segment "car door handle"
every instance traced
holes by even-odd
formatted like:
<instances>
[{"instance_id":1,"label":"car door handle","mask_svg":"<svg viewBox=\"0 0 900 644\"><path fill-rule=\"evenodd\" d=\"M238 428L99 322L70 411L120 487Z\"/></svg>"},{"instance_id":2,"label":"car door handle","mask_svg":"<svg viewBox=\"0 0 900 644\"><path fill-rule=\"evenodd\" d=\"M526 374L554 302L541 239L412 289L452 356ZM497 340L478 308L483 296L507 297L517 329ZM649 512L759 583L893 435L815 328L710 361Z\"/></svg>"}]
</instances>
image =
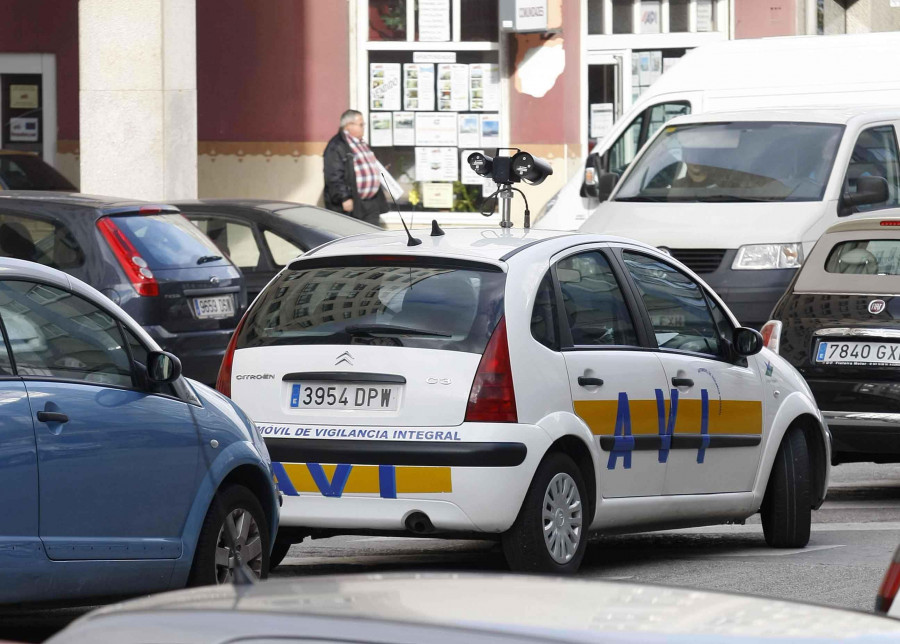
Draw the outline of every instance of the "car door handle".
<instances>
[{"instance_id":1,"label":"car door handle","mask_svg":"<svg viewBox=\"0 0 900 644\"><path fill-rule=\"evenodd\" d=\"M594 386L601 386L605 383L602 379L593 377L580 376L577 380L578 384L583 387Z\"/></svg>"},{"instance_id":2,"label":"car door handle","mask_svg":"<svg viewBox=\"0 0 900 644\"><path fill-rule=\"evenodd\" d=\"M46 423L54 423L52 422L64 423L68 422L69 418L66 414L57 412L38 411L37 414L38 421Z\"/></svg>"},{"instance_id":3,"label":"car door handle","mask_svg":"<svg viewBox=\"0 0 900 644\"><path fill-rule=\"evenodd\" d=\"M680 387L691 387L694 385L694 381L689 378L685 378L673 377L671 380L673 386Z\"/></svg>"}]
</instances>

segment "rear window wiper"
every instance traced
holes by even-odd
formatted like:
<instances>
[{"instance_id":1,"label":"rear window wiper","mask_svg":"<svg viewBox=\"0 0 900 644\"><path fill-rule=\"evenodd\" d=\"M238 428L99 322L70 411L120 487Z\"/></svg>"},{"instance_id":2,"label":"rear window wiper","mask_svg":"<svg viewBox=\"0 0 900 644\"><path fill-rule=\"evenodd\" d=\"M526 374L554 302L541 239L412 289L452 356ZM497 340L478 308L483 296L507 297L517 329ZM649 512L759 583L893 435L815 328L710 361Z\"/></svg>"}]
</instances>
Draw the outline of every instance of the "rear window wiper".
<instances>
[{"instance_id":1,"label":"rear window wiper","mask_svg":"<svg viewBox=\"0 0 900 644\"><path fill-rule=\"evenodd\" d=\"M206 256L202 256L196 260L196 264L198 265L223 259L222 255L208 255Z\"/></svg>"},{"instance_id":2,"label":"rear window wiper","mask_svg":"<svg viewBox=\"0 0 900 644\"><path fill-rule=\"evenodd\" d=\"M449 334L400 326L389 325L369 324L348 325L342 330L349 334L371 334L394 335L426 336L445 337L453 337Z\"/></svg>"}]
</instances>

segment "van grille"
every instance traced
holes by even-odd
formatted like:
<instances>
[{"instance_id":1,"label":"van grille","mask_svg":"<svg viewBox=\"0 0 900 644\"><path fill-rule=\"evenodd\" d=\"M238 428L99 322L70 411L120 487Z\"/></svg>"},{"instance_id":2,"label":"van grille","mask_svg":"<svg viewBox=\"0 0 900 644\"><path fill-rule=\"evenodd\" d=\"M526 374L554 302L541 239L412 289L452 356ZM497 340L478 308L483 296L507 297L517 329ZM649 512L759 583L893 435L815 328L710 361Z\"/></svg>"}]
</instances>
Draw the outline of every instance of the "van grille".
<instances>
[{"instance_id":1,"label":"van grille","mask_svg":"<svg viewBox=\"0 0 900 644\"><path fill-rule=\"evenodd\" d=\"M726 252L724 249L670 249L671 255L684 264L696 273L710 273L715 272L722 262Z\"/></svg>"}]
</instances>

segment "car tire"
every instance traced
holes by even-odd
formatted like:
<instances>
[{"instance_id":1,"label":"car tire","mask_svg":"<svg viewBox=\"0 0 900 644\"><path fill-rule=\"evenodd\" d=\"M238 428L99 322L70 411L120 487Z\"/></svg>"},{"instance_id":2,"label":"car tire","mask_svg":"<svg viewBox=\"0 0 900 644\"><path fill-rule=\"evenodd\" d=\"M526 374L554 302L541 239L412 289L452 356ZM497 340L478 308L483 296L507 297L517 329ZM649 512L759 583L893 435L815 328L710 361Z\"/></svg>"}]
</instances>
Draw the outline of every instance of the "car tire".
<instances>
[{"instance_id":1,"label":"car tire","mask_svg":"<svg viewBox=\"0 0 900 644\"><path fill-rule=\"evenodd\" d=\"M269 571L274 570L283 560L286 556L293 542L276 537L269 560Z\"/></svg>"},{"instance_id":2,"label":"car tire","mask_svg":"<svg viewBox=\"0 0 900 644\"><path fill-rule=\"evenodd\" d=\"M768 545L777 548L800 548L806 546L810 538L811 516L811 473L809 452L805 437L801 429L796 426L788 429L778 449L769 479L761 508L761 516L764 535Z\"/></svg>"},{"instance_id":3,"label":"car tire","mask_svg":"<svg viewBox=\"0 0 900 644\"><path fill-rule=\"evenodd\" d=\"M246 565L259 580L268 577L270 545L269 531L266 516L258 499L249 489L240 485L232 485L218 491L212 502L202 525L187 586L199 586L229 583L233 581L236 561L233 555L232 540L226 537L226 518L230 517L237 532L236 545L241 549Z\"/></svg>"},{"instance_id":4,"label":"car tire","mask_svg":"<svg viewBox=\"0 0 900 644\"><path fill-rule=\"evenodd\" d=\"M517 518L512 527L502 535L502 548L510 569L519 572L563 574L574 574L578 569L584 556L587 540L586 529L589 522L584 508L588 507L586 487L581 472L573 460L563 453L554 452L547 455L539 466L526 495Z\"/></svg>"}]
</instances>

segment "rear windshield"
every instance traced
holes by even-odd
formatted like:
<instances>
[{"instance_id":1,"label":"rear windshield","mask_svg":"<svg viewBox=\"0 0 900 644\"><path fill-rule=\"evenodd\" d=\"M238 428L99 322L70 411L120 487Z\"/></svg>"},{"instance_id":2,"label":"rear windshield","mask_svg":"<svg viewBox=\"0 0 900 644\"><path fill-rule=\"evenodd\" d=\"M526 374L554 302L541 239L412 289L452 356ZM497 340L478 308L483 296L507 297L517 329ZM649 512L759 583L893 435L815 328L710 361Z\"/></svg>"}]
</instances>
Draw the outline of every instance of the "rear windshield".
<instances>
[{"instance_id":1,"label":"rear windshield","mask_svg":"<svg viewBox=\"0 0 900 644\"><path fill-rule=\"evenodd\" d=\"M220 265L228 263L214 243L184 217L180 214L158 214L160 215L116 216L110 218L135 247L152 270L194 267L200 265Z\"/></svg>"},{"instance_id":2,"label":"rear windshield","mask_svg":"<svg viewBox=\"0 0 900 644\"><path fill-rule=\"evenodd\" d=\"M319 208L311 207L297 207L274 211L276 215L296 224L321 233L331 239L364 233L377 232L382 230L381 228L354 218Z\"/></svg>"},{"instance_id":3,"label":"rear windshield","mask_svg":"<svg viewBox=\"0 0 900 644\"><path fill-rule=\"evenodd\" d=\"M844 126L828 124L776 122L730 122L666 127L633 165L615 197L615 201L692 202L817 201L822 200Z\"/></svg>"},{"instance_id":4,"label":"rear windshield","mask_svg":"<svg viewBox=\"0 0 900 644\"><path fill-rule=\"evenodd\" d=\"M77 188L57 171L38 157L29 155L0 155L0 176L9 190L48 190L70 192L77 192Z\"/></svg>"},{"instance_id":5,"label":"rear windshield","mask_svg":"<svg viewBox=\"0 0 900 644\"><path fill-rule=\"evenodd\" d=\"M398 260L362 258L358 259L338 258L343 261L338 266L333 260L296 262L270 283L252 307L237 342L237 348L285 345L330 344L345 345L356 344L423 348L482 353L503 311L504 273L494 266L468 262L402 258Z\"/></svg>"},{"instance_id":6,"label":"rear windshield","mask_svg":"<svg viewBox=\"0 0 900 644\"><path fill-rule=\"evenodd\" d=\"M876 240L857 240L843 242L835 245L826 262L825 269L828 273L883 275L895 276L900 275L900 239L878 239Z\"/></svg>"}]
</instances>

